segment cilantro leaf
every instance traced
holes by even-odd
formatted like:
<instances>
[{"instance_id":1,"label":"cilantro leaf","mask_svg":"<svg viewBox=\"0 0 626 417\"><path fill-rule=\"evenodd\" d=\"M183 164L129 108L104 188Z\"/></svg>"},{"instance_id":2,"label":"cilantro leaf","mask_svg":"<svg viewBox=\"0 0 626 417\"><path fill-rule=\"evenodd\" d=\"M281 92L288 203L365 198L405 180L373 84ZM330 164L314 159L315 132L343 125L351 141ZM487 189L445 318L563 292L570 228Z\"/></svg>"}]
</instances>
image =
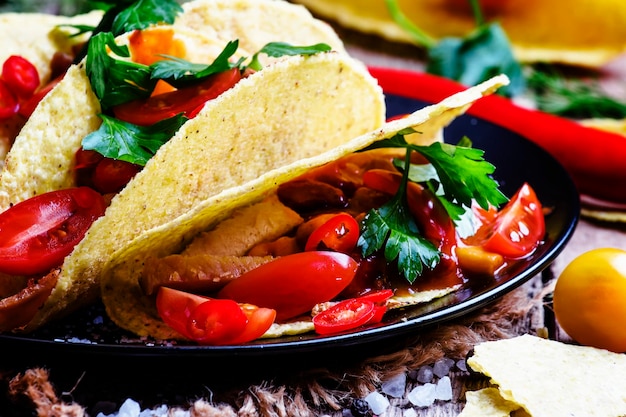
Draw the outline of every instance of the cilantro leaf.
<instances>
[{"instance_id":1,"label":"cilantro leaf","mask_svg":"<svg viewBox=\"0 0 626 417\"><path fill-rule=\"evenodd\" d=\"M178 115L149 126L139 126L129 123L101 114L103 122L98 130L87 135L82 141L83 148L87 150L94 150L106 157L125 161L144 166L160 147L172 137L187 120L184 116Z\"/></svg>"},{"instance_id":2,"label":"cilantro leaf","mask_svg":"<svg viewBox=\"0 0 626 417\"><path fill-rule=\"evenodd\" d=\"M128 47L116 45L113 35L109 32L104 32L93 37L89 45L89 50L86 63L86 71L93 90L100 102L101 106L104 111L116 105L136 99L148 97L156 84L157 80L151 78L151 72L148 66L114 58L107 53L107 46L115 54L121 57L129 57Z\"/></svg>"},{"instance_id":3,"label":"cilantro leaf","mask_svg":"<svg viewBox=\"0 0 626 417\"><path fill-rule=\"evenodd\" d=\"M508 96L518 95L525 90L525 81L521 66L514 57L507 36L499 24L493 23L480 27L466 38L454 38L450 37L442 39L437 45L428 50L429 59L426 68L427 72L456 80L465 85L474 85L502 73L507 74L511 81L510 85L503 87L502 92Z\"/></svg>"},{"instance_id":4,"label":"cilantro leaf","mask_svg":"<svg viewBox=\"0 0 626 417\"><path fill-rule=\"evenodd\" d=\"M422 273L425 266L432 269L440 262L440 254L435 245L421 235L411 215L405 200L406 183L408 176L405 172L400 188L393 198L378 209L369 211L363 219L361 227L361 235L357 244L361 249L364 256L368 256L377 251L383 249L385 258L389 263L397 259L398 266L409 283L413 283ZM407 150L407 159L411 151Z\"/></svg>"},{"instance_id":5,"label":"cilantro leaf","mask_svg":"<svg viewBox=\"0 0 626 417\"><path fill-rule=\"evenodd\" d=\"M327 52L332 49L329 45L322 43L306 46L295 46L282 42L270 42L264 46L252 56L251 61L247 66L258 71L262 68L258 58L260 54L265 54L268 56L276 58L284 56L307 55L313 55L322 52Z\"/></svg>"},{"instance_id":6,"label":"cilantro leaf","mask_svg":"<svg viewBox=\"0 0 626 417\"><path fill-rule=\"evenodd\" d=\"M226 71L239 65L239 63L231 63L230 58L234 55L238 48L238 40L229 42L215 60L210 65L192 63L183 59L175 57L171 57L167 60L158 61L152 64L150 68L152 73L151 77L155 79L162 79L176 87L180 87L217 73Z\"/></svg>"},{"instance_id":7,"label":"cilantro leaf","mask_svg":"<svg viewBox=\"0 0 626 417\"><path fill-rule=\"evenodd\" d=\"M428 53L427 72L455 80L465 85L474 85L486 80L491 77L503 73L509 77L511 83L497 92L501 95L514 96L523 92L525 88L525 80L521 66L512 53L512 49L506 34L498 23L485 24L477 0L470 0L477 24L476 30L465 37L447 37L438 41L429 36L421 30L408 19L401 10L397 0L385 0L392 19L414 39L416 43L426 48Z\"/></svg>"},{"instance_id":8,"label":"cilantro leaf","mask_svg":"<svg viewBox=\"0 0 626 417\"><path fill-rule=\"evenodd\" d=\"M174 0L137 0L123 10L119 12L113 21L111 29L112 33L116 36L133 30L144 29L152 25L161 23L172 24L179 13L183 11L181 5Z\"/></svg>"}]
</instances>

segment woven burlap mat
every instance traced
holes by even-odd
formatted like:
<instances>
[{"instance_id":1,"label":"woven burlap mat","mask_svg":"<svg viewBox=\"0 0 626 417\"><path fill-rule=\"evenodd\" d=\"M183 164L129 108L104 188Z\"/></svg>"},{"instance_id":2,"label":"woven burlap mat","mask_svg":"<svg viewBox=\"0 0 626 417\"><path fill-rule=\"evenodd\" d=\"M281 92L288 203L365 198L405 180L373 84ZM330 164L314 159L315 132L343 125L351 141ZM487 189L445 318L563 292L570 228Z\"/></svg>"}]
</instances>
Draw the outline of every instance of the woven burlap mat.
<instances>
[{"instance_id":1,"label":"woven burlap mat","mask_svg":"<svg viewBox=\"0 0 626 417\"><path fill-rule=\"evenodd\" d=\"M536 277L493 303L459 319L424 330L402 341L402 346L386 353L373 352L371 356L363 351L363 357L353 360L329 361L330 365L308 367L304 366L268 379L250 382L244 373L237 378L241 383L224 387L213 377L205 387L204 394L189 398L182 393L178 399L183 403L176 404L174 398L164 399L170 410L187 410L193 416L341 416L344 409L349 408L353 401L379 389L382 381L399 373L407 373L445 357L457 360L465 358L475 344L483 341L507 338L526 333L537 334L545 331L546 323L544 295L550 284L549 270ZM81 380L77 379L74 387L58 392L54 379L63 371L41 367L3 376L9 391L9 404L28 404L37 416L95 416L96 409L80 403L80 398L72 394L80 390ZM434 406L415 415L442 416L456 415L462 409L465 391L487 383L484 377L466 372L451 373L454 399ZM402 416L402 408L410 405L405 398L394 398L386 417ZM133 398L141 403L143 398ZM178 377L186 373L182 369ZM119 402L111 406L119 407ZM412 388L409 383L407 392Z\"/></svg>"}]
</instances>

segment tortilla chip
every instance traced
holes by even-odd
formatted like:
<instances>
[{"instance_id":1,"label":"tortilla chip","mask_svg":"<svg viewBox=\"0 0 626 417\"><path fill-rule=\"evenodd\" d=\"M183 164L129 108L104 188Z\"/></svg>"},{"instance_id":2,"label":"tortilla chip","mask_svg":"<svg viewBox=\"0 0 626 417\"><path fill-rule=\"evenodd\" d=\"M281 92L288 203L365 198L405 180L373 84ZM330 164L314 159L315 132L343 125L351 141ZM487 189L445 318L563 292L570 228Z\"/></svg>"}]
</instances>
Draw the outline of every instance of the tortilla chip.
<instances>
[{"instance_id":1,"label":"tortilla chip","mask_svg":"<svg viewBox=\"0 0 626 417\"><path fill-rule=\"evenodd\" d=\"M269 0L196 0L182 4L184 13L178 17L174 25L204 31L204 33L226 41L238 39L241 47L254 53L270 42L284 42L300 46L322 43L330 45L337 52L345 53L343 42L329 25L319 19L315 19L307 9L302 6L289 3L285 1ZM260 59L268 59L263 55Z\"/></svg>"},{"instance_id":2,"label":"tortilla chip","mask_svg":"<svg viewBox=\"0 0 626 417\"><path fill-rule=\"evenodd\" d=\"M490 387L475 391L469 391L465 393L466 403L458 417L510 417L511 412L520 409L519 404L503 399L500 394L497 388Z\"/></svg>"},{"instance_id":3,"label":"tortilla chip","mask_svg":"<svg viewBox=\"0 0 626 417\"><path fill-rule=\"evenodd\" d=\"M276 189L278 185L298 176L310 169L332 161L412 126L426 138L436 138L439 131L481 97L508 83L506 76L498 76L484 83L449 98L438 104L424 108L407 117L390 122L366 134L351 136L342 129L343 139L355 138L344 143L341 139L315 144L315 149L290 156L280 151L291 141L283 139L271 150L269 141L256 141L244 134L240 147L251 155L240 159L251 161L236 179L213 171L211 176L221 187L215 187L213 195L208 194L194 206L187 207L188 211L169 223L158 226L138 236L114 255L102 274L102 297L109 315L116 324L139 335L149 335L158 339L167 339L181 337L163 323L156 312L154 301L143 296L138 280L143 260L148 256L162 256L178 252L198 233L212 228L222 220L229 217L237 208L257 202ZM299 120L314 126L327 125L331 120L309 116L302 114L289 123L297 125ZM217 150L212 151L217 166L224 167L219 161L233 153L229 148L224 150L225 154L219 154ZM280 129L281 118L255 116L251 120L275 121L275 129ZM367 96L354 97L355 106L363 105L355 103L371 101ZM299 97L304 101L311 101L324 89L314 95L303 94ZM238 123L236 129L244 129L247 123ZM353 95L354 88L348 88L344 94ZM142 186L142 191L149 191L154 187ZM262 127L257 125L248 127L254 131ZM289 133L299 137L301 133L288 131ZM325 80L329 88L336 85ZM337 83L343 79L337 73ZM275 100L277 95L268 94ZM217 118L230 119L225 115ZM315 60L325 58L319 55ZM302 140L301 145L309 144ZM146 199L140 198L138 204ZM262 148L264 153L257 153ZM134 192L133 197L140 197ZM363 111L356 109L358 114Z\"/></svg>"},{"instance_id":4,"label":"tortilla chip","mask_svg":"<svg viewBox=\"0 0 626 417\"><path fill-rule=\"evenodd\" d=\"M489 1L490 6L484 9L485 18L489 21L496 21L501 24L511 41L516 57L523 62L550 62L570 64L586 67L598 67L606 63L626 50L626 9L623 0L600 0L591 2L586 0L558 1L528 0L508 0L499 2ZM413 43L411 36L394 22L390 16L384 0L295 0L296 3L303 4L319 16L333 20L348 28L378 35L393 41ZM468 35L475 27L475 19L467 0L398 0L399 6L408 19L426 33L435 38Z\"/></svg>"},{"instance_id":5,"label":"tortilla chip","mask_svg":"<svg viewBox=\"0 0 626 417\"><path fill-rule=\"evenodd\" d=\"M528 335L515 338L482 343L475 346L473 355L466 361L473 370L482 373L491 378L492 383L497 385L502 398L520 405L533 417L576 416L591 416L614 417L626 415L626 355L584 346L571 345Z\"/></svg>"}]
</instances>

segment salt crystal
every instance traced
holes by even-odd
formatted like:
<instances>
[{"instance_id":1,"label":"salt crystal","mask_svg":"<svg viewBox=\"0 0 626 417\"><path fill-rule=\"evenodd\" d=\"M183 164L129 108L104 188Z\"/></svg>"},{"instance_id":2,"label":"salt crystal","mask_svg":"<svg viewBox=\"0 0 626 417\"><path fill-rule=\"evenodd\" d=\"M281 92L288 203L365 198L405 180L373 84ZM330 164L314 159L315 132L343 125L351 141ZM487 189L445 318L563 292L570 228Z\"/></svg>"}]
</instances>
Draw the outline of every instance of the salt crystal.
<instances>
[{"instance_id":1,"label":"salt crystal","mask_svg":"<svg viewBox=\"0 0 626 417\"><path fill-rule=\"evenodd\" d=\"M443 358L438 360L437 360L433 366L433 373L440 378L446 376L450 371L451 367L455 364L454 360L447 358Z\"/></svg>"},{"instance_id":2,"label":"salt crystal","mask_svg":"<svg viewBox=\"0 0 626 417\"><path fill-rule=\"evenodd\" d=\"M378 392L374 391L366 396L364 399L368 404L373 413L377 415L382 414L389 407L390 403L388 399L385 396Z\"/></svg>"},{"instance_id":3,"label":"salt crystal","mask_svg":"<svg viewBox=\"0 0 626 417\"><path fill-rule=\"evenodd\" d=\"M416 380L421 383L428 383L432 381L433 375L433 369L429 365L425 365L421 367L420 367L418 371Z\"/></svg>"},{"instance_id":4,"label":"salt crystal","mask_svg":"<svg viewBox=\"0 0 626 417\"><path fill-rule=\"evenodd\" d=\"M417 412L412 408L407 408L409 409L404 409L403 412L402 417L417 417Z\"/></svg>"},{"instance_id":5,"label":"salt crystal","mask_svg":"<svg viewBox=\"0 0 626 417\"><path fill-rule=\"evenodd\" d=\"M384 381L381 386L381 389L383 393L395 398L399 398L403 397L406 387L406 373L400 373Z\"/></svg>"},{"instance_id":6,"label":"salt crystal","mask_svg":"<svg viewBox=\"0 0 626 417\"><path fill-rule=\"evenodd\" d=\"M451 381L449 377L445 376L438 381L436 385L435 394L436 399L444 401L450 401L452 398L452 390Z\"/></svg>"},{"instance_id":7,"label":"salt crystal","mask_svg":"<svg viewBox=\"0 0 626 417\"><path fill-rule=\"evenodd\" d=\"M415 387L407 396L410 402L414 405L420 407L427 407L433 404L435 400L435 394L436 384L428 383L423 385Z\"/></svg>"},{"instance_id":8,"label":"salt crystal","mask_svg":"<svg viewBox=\"0 0 626 417\"><path fill-rule=\"evenodd\" d=\"M139 403L129 398L129 399L125 400L117 413L117 417L138 417L140 413L141 409Z\"/></svg>"},{"instance_id":9,"label":"salt crystal","mask_svg":"<svg viewBox=\"0 0 626 417\"><path fill-rule=\"evenodd\" d=\"M465 359L461 359L456 362L456 364L457 368L462 371L464 372L468 372L466 360Z\"/></svg>"}]
</instances>

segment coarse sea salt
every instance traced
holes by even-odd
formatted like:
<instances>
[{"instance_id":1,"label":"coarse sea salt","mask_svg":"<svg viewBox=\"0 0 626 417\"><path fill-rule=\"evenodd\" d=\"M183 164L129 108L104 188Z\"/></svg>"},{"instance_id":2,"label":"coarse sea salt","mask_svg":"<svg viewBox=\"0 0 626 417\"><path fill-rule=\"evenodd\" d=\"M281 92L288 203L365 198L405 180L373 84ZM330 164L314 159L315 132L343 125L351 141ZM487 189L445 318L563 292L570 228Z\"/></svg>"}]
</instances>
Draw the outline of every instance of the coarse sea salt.
<instances>
[{"instance_id":1,"label":"coarse sea salt","mask_svg":"<svg viewBox=\"0 0 626 417\"><path fill-rule=\"evenodd\" d=\"M434 402L436 398L435 397L436 385L432 383L426 383L428 384L421 385L414 388L410 391L407 397L410 402L414 405L418 407L427 407L431 406Z\"/></svg>"},{"instance_id":2,"label":"coarse sea salt","mask_svg":"<svg viewBox=\"0 0 626 417\"><path fill-rule=\"evenodd\" d=\"M383 393L395 398L399 398L403 397L405 392L406 386L406 379L407 381L406 373L400 373L384 381L381 386L381 389Z\"/></svg>"},{"instance_id":3,"label":"coarse sea salt","mask_svg":"<svg viewBox=\"0 0 626 417\"><path fill-rule=\"evenodd\" d=\"M377 415L381 414L387 410L390 405L390 401L383 395L379 392L373 391L364 398L364 399L368 404L373 413Z\"/></svg>"}]
</instances>

